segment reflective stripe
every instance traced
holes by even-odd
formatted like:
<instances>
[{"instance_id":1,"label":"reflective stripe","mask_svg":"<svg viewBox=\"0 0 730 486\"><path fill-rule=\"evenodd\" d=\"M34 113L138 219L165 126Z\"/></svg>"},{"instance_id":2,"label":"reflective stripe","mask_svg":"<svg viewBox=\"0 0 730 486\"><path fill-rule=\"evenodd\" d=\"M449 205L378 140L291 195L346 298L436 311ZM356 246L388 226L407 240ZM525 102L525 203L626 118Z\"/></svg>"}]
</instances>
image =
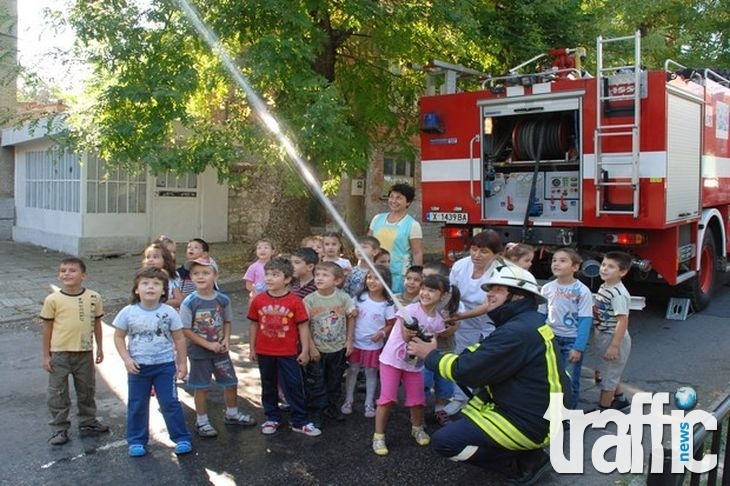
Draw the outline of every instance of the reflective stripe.
<instances>
[{"instance_id":1,"label":"reflective stripe","mask_svg":"<svg viewBox=\"0 0 730 486\"><path fill-rule=\"evenodd\" d=\"M461 412L468 417L498 444L502 447L508 450L532 450L540 447L547 442L540 443L536 443L526 436L516 427L503 416L494 410L494 406L492 403L486 404L482 404L481 400L474 398L469 401Z\"/></svg>"},{"instance_id":2,"label":"reflective stripe","mask_svg":"<svg viewBox=\"0 0 730 486\"><path fill-rule=\"evenodd\" d=\"M563 392L560 374L557 364L558 361L553 344L554 334L548 324L545 324L537 330L542 335L546 345L545 357L547 366L549 387L548 401L551 393L561 393ZM551 436L558 431L551 430L554 423L551 419L549 423L549 428L548 435L545 440L544 444L548 443ZM562 427L562 423L560 423L559 427Z\"/></svg>"},{"instance_id":3,"label":"reflective stripe","mask_svg":"<svg viewBox=\"0 0 730 486\"><path fill-rule=\"evenodd\" d=\"M476 343L471 345L466 348L468 351L473 352L479 348L481 344L482 343L478 342Z\"/></svg>"},{"instance_id":4,"label":"reflective stripe","mask_svg":"<svg viewBox=\"0 0 730 486\"><path fill-rule=\"evenodd\" d=\"M458 358L458 355L451 353L447 353L443 355L438 365L438 370L439 374L446 379L451 381L455 381L453 377L452 369L453 365Z\"/></svg>"},{"instance_id":5,"label":"reflective stripe","mask_svg":"<svg viewBox=\"0 0 730 486\"><path fill-rule=\"evenodd\" d=\"M472 457L478 450L478 446L474 445L466 445L460 453L456 455L449 458L449 460L456 462L465 461Z\"/></svg>"}]
</instances>

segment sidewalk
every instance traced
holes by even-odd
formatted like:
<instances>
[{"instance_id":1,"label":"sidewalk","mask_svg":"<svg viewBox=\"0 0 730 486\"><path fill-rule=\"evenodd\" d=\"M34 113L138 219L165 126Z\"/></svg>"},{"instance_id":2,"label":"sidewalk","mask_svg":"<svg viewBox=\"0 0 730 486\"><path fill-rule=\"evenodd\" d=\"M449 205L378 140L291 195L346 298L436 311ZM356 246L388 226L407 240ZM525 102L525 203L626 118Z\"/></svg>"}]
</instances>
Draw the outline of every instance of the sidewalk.
<instances>
[{"instance_id":1,"label":"sidewalk","mask_svg":"<svg viewBox=\"0 0 730 486\"><path fill-rule=\"evenodd\" d=\"M52 285L58 285L57 274L59 261L68 255L55 251L16 242L0 241L0 260L9 263L3 273L2 283L0 287L0 324L7 322L28 321L28 325L39 314L43 301L50 291ZM115 308L126 303L130 297L133 276L135 271L140 268L142 248L126 255L111 258L97 259L85 259L87 267L87 279L83 285L100 293L106 308ZM246 260L242 245L234 243L219 243L211 245L211 254L219 264L221 284L232 284L240 279L243 274ZM182 262L184 257L184 245L178 245L178 262Z\"/></svg>"},{"instance_id":2,"label":"sidewalk","mask_svg":"<svg viewBox=\"0 0 730 486\"><path fill-rule=\"evenodd\" d=\"M43 301L53 285L57 284L57 272L58 264L65 254L15 242L0 241L0 258L8 263L0 287L0 326L19 325L30 330L39 325L37 318ZM113 258L86 260L88 277L84 285L102 294L108 315L113 314L129 300L133 275L142 260L139 251L135 253ZM596 471L592 464L592 447L596 440L608 432L589 428L584 435L583 451L584 473L580 475L560 475L553 472L545 476L540 484L570 485L574 484L599 486L612 484L628 485L645 483L645 476L640 475L602 474ZM212 245L211 255L218 261L221 272L220 284L231 291L238 291L246 260L240 244L219 243ZM591 379L592 370L584 369L584 390L581 405L586 408L597 399L597 391ZM178 261L182 261L184 249L178 248ZM614 457L614 453L609 451L608 458Z\"/></svg>"}]
</instances>

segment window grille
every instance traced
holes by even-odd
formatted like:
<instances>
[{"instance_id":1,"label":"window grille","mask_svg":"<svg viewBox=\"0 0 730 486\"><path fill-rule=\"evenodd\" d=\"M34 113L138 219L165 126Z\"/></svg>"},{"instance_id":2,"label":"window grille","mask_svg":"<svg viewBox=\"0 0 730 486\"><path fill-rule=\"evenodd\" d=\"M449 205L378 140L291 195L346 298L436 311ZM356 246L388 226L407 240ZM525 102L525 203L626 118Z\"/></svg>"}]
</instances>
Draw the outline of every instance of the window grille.
<instances>
[{"instance_id":1,"label":"window grille","mask_svg":"<svg viewBox=\"0 0 730 486\"><path fill-rule=\"evenodd\" d=\"M87 168L87 213L112 213L116 214L133 213L146 213L146 173L142 171L138 174L131 174L120 168L110 167L105 161L93 156L89 156Z\"/></svg>"},{"instance_id":2,"label":"window grille","mask_svg":"<svg viewBox=\"0 0 730 486\"><path fill-rule=\"evenodd\" d=\"M25 207L32 208L45 209L79 213L80 208L80 157L76 155L57 150L43 150L25 152Z\"/></svg>"}]
</instances>

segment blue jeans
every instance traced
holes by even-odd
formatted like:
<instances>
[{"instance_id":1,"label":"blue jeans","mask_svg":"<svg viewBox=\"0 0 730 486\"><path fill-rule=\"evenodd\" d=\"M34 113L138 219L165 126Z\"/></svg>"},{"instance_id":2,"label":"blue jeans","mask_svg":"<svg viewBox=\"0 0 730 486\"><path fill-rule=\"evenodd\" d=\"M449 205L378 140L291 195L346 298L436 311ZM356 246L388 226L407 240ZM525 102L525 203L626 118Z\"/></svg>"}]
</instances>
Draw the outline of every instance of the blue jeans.
<instances>
[{"instance_id":1,"label":"blue jeans","mask_svg":"<svg viewBox=\"0 0 730 486\"><path fill-rule=\"evenodd\" d=\"M174 362L153 365L139 365L140 370L138 374L128 374L127 440L128 444L147 445L149 438L149 405L152 386L154 386L157 398L169 435L173 442L190 441L191 435L187 428L181 404L178 399L175 382L176 368Z\"/></svg>"},{"instance_id":2,"label":"blue jeans","mask_svg":"<svg viewBox=\"0 0 730 486\"><path fill-rule=\"evenodd\" d=\"M297 361L296 356L273 356L257 354L257 360L260 372L262 389L261 396L266 420L280 423L282 419L282 413L278 406L278 391L279 379L281 379L281 386L287 401L291 408L290 414L293 427L302 427L309 422L307 417L304 384L301 367Z\"/></svg>"},{"instance_id":3,"label":"blue jeans","mask_svg":"<svg viewBox=\"0 0 730 486\"><path fill-rule=\"evenodd\" d=\"M435 396L437 398L448 400L454 395L454 384L453 382L424 367L423 372L425 392L426 399L429 399L431 389L433 387Z\"/></svg>"},{"instance_id":4,"label":"blue jeans","mask_svg":"<svg viewBox=\"0 0 730 486\"><path fill-rule=\"evenodd\" d=\"M575 343L575 338L571 337L565 337L556 335L554 339L559 351L559 358L562 365L570 378L571 386L571 409L577 409L580 395L580 387L581 373L583 358L585 353L582 353L581 358L575 363L568 363L567 358Z\"/></svg>"}]
</instances>

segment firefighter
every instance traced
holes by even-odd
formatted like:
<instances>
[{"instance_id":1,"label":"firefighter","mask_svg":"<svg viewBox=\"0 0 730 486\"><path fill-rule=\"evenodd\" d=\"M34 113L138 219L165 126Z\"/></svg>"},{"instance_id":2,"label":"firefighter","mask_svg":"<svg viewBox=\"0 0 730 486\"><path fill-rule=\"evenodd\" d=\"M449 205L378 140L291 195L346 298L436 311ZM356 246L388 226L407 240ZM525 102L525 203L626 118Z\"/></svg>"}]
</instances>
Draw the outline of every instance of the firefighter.
<instances>
[{"instance_id":1,"label":"firefighter","mask_svg":"<svg viewBox=\"0 0 730 486\"><path fill-rule=\"evenodd\" d=\"M457 354L438 352L435 341L427 342L415 339L409 343L408 352L425 360L426 367L466 388L473 388L473 394L461 412L461 420L452 421L433 434L431 444L438 453L455 461L463 461L503 473L519 484L533 484L550 467L549 458L542 448L549 443L549 422L542 418L548 408L550 393L568 392L567 380L559 364L551 330L537 310L538 305L544 301L534 277L528 271L507 262L500 262L482 286L487 293L487 313L496 326L496 330L480 342Z\"/></svg>"}]
</instances>

